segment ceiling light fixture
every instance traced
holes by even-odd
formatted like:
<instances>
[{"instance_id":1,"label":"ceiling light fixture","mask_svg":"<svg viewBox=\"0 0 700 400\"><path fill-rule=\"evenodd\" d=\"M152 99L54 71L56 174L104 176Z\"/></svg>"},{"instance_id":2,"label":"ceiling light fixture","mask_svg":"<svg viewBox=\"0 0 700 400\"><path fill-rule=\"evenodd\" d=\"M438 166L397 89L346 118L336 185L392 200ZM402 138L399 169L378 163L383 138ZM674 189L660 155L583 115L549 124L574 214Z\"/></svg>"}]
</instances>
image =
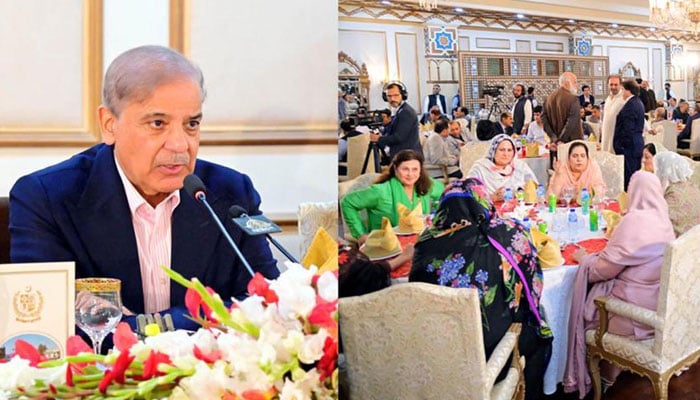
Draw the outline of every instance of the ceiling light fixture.
<instances>
[{"instance_id":1,"label":"ceiling light fixture","mask_svg":"<svg viewBox=\"0 0 700 400\"><path fill-rule=\"evenodd\" d=\"M525 15L520 13L516 14L516 17L519 19L524 19L525 17Z\"/></svg>"},{"instance_id":2,"label":"ceiling light fixture","mask_svg":"<svg viewBox=\"0 0 700 400\"><path fill-rule=\"evenodd\" d=\"M656 27L662 29L691 31L697 33L700 29L700 0L649 0L649 21Z\"/></svg>"},{"instance_id":3,"label":"ceiling light fixture","mask_svg":"<svg viewBox=\"0 0 700 400\"><path fill-rule=\"evenodd\" d=\"M457 7L453 10L458 13L463 13L464 11L464 9L460 7Z\"/></svg>"},{"instance_id":4,"label":"ceiling light fixture","mask_svg":"<svg viewBox=\"0 0 700 400\"><path fill-rule=\"evenodd\" d=\"M419 4L420 8L427 10L432 10L436 8L437 8L437 0L419 0Z\"/></svg>"}]
</instances>

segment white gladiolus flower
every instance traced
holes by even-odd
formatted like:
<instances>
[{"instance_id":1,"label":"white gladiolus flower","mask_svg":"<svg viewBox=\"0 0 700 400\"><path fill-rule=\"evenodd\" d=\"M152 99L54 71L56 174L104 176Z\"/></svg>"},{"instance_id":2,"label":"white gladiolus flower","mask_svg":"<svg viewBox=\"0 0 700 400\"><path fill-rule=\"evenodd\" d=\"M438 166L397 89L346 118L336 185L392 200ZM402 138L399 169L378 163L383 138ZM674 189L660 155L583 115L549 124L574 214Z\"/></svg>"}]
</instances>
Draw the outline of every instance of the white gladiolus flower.
<instances>
[{"instance_id":1,"label":"white gladiolus flower","mask_svg":"<svg viewBox=\"0 0 700 400\"><path fill-rule=\"evenodd\" d=\"M30 367L29 361L23 359L18 356L14 356L9 362L0 364L0 390L11 390L18 386L24 386L31 385L33 381L35 372L35 368Z\"/></svg>"},{"instance_id":2,"label":"white gladiolus flower","mask_svg":"<svg viewBox=\"0 0 700 400\"><path fill-rule=\"evenodd\" d=\"M300 350L298 356L300 361L306 364L311 364L320 359L323 355L323 349L326 337L328 336L325 330L321 329L317 334L305 336Z\"/></svg>"},{"instance_id":3,"label":"white gladiolus flower","mask_svg":"<svg viewBox=\"0 0 700 400\"><path fill-rule=\"evenodd\" d=\"M328 302L334 301L338 299L338 281L334 273L329 271L330 272L326 272L320 276L317 282L318 293L321 298Z\"/></svg>"},{"instance_id":4,"label":"white gladiolus flower","mask_svg":"<svg viewBox=\"0 0 700 400\"><path fill-rule=\"evenodd\" d=\"M230 384L230 380L225 371L225 363L218 362L210 368L205 362L199 362L195 367L195 372L192 376L182 379L179 385L188 396L202 400L219 400L224 393L226 389L231 389Z\"/></svg>"},{"instance_id":5,"label":"white gladiolus flower","mask_svg":"<svg viewBox=\"0 0 700 400\"><path fill-rule=\"evenodd\" d=\"M253 295L248 297L242 301L236 301L237 305L244 314L248 320L256 325L260 325L266 318L264 305L263 307L264 297Z\"/></svg>"}]
</instances>

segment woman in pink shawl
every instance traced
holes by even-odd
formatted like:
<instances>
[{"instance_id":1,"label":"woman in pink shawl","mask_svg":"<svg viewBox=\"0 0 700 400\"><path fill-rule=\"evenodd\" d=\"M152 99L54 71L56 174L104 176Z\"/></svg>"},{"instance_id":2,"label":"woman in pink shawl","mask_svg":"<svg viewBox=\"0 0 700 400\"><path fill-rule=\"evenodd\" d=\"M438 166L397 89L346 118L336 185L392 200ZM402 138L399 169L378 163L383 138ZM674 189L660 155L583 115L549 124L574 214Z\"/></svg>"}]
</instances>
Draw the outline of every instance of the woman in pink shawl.
<instances>
[{"instance_id":1,"label":"woman in pink shawl","mask_svg":"<svg viewBox=\"0 0 700 400\"><path fill-rule=\"evenodd\" d=\"M547 193L547 195L554 193L557 197L561 197L562 190L566 188L573 188L578 196L582 188L586 187L591 194L600 194L604 195L606 192L606 185L603 179L601 170L597 162L589 157L588 147L584 141L573 141L569 147L568 158L560 160L555 172L550 181Z\"/></svg>"},{"instance_id":2,"label":"woman in pink shawl","mask_svg":"<svg viewBox=\"0 0 700 400\"><path fill-rule=\"evenodd\" d=\"M674 240L675 236L660 181L654 174L644 171L638 171L632 176L629 187L629 204L628 211L621 221L604 249L598 254L587 254L582 248L574 254L574 258L580 261L574 284L572 307L570 315L567 362L564 379L564 389L568 392L579 391L579 398L583 398L590 389L591 383L586 364L585 330L594 329L598 324L598 315L593 300L601 296L607 296L652 310L656 310L660 283L660 273L664 252L668 243ZM653 328L615 314L610 314L608 332L641 340L653 337ZM603 361L601 372L604 383L611 385L621 370ZM594 284L587 294L586 290L589 282Z\"/></svg>"}]
</instances>

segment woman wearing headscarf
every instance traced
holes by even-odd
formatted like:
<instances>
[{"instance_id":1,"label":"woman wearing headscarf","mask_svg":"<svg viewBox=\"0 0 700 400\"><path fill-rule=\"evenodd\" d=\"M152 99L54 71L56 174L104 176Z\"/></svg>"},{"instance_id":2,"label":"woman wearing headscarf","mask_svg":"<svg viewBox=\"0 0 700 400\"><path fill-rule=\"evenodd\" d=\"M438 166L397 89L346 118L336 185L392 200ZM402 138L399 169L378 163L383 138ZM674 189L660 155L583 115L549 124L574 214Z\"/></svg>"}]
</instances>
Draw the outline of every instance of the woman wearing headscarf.
<instances>
[{"instance_id":1,"label":"woman wearing headscarf","mask_svg":"<svg viewBox=\"0 0 700 400\"><path fill-rule=\"evenodd\" d=\"M578 140L570 143L568 157L559 159L556 170L549 183L547 194L554 194L558 197L561 197L562 191L566 188L573 188L578 195L583 188L587 188L590 194L605 194L607 189L600 167L596 161L590 158L589 153L589 149L585 142Z\"/></svg>"},{"instance_id":2,"label":"woman wearing headscarf","mask_svg":"<svg viewBox=\"0 0 700 400\"><path fill-rule=\"evenodd\" d=\"M578 390L579 398L583 399L592 386L586 363L585 331L596 328L599 323L594 299L601 296L607 296L651 310L656 310L660 283L660 274L663 257L667 244L675 238L662 188L659 180L654 174L644 171L638 171L631 178L629 188L629 201L628 210L613 233L605 248L598 254L587 254L584 249L579 249L573 257L580 261L574 284L569 324L569 336L567 362L564 379L564 391L571 392ZM653 337L653 328L611 312L607 332L640 340ZM601 374L605 385L611 385L621 370L604 361L601 366ZM587 293L588 284L593 285Z\"/></svg>"},{"instance_id":3,"label":"woman wearing headscarf","mask_svg":"<svg viewBox=\"0 0 700 400\"><path fill-rule=\"evenodd\" d=\"M530 179L538 183L536 176L529 166L523 161L515 157L516 153L516 147L515 143L511 137L505 134L499 134L492 139L491 145L485 158L477 160L472 166L467 176L479 178L483 182L487 193L493 201L498 201L503 200L503 195L506 188L510 188L515 191L518 187L524 187L526 181Z\"/></svg>"},{"instance_id":4,"label":"woman wearing headscarf","mask_svg":"<svg viewBox=\"0 0 700 400\"><path fill-rule=\"evenodd\" d=\"M443 183L429 177L423 165L424 160L421 154L411 150L403 150L395 155L387 172L380 176L375 184L366 189L348 193L341 201L342 213L352 236L362 244L370 231L381 227L382 217L388 217L393 226L397 226L399 219L397 205L402 204L412 211L419 205L426 216L430 213L433 202L438 200L444 187ZM360 210L367 210L368 224L363 223Z\"/></svg>"},{"instance_id":5,"label":"woman wearing headscarf","mask_svg":"<svg viewBox=\"0 0 700 400\"><path fill-rule=\"evenodd\" d=\"M482 325L486 356L490 355L513 322L522 322L522 329L519 339L519 350L526 358L525 376L527 399L542 398L543 379L551 351L552 334L540 310L540 298L542 291L542 272L537 260L537 255L528 231L512 220L499 218L484 185L477 178L467 178L448 185L441 199L432 227L422 233L415 247L415 252L409 280L425 282L459 288L474 288L478 290L482 312Z\"/></svg>"},{"instance_id":6,"label":"woman wearing headscarf","mask_svg":"<svg viewBox=\"0 0 700 400\"><path fill-rule=\"evenodd\" d=\"M700 224L700 209L697 205L697 202L700 197L700 189L689 181L689 179L693 172L688 163L688 159L674 152L659 152L653 159L655 173L659 179L664 190L664 196L669 208L669 215L673 226L674 232L677 237L681 235L697 224Z\"/></svg>"}]
</instances>

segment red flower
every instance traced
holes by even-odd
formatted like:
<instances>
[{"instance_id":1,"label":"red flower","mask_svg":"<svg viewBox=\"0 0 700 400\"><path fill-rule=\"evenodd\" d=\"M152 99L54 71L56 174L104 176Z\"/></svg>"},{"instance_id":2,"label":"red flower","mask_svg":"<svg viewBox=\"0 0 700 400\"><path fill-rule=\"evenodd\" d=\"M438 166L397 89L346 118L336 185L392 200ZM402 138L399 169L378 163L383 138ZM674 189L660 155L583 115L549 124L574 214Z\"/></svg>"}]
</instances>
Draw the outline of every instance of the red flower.
<instances>
[{"instance_id":1,"label":"red flower","mask_svg":"<svg viewBox=\"0 0 700 400\"><path fill-rule=\"evenodd\" d=\"M116 348L121 352L127 352L138 340L128 323L124 322L120 322L117 327L114 333L113 337L113 341Z\"/></svg>"},{"instance_id":2,"label":"red flower","mask_svg":"<svg viewBox=\"0 0 700 400\"><path fill-rule=\"evenodd\" d=\"M336 322L333 316L334 313L337 309L337 300L330 302L324 302L321 298L317 296L317 303L316 305L309 315L308 319L310 323L323 327L329 328L330 327L335 327Z\"/></svg>"},{"instance_id":3,"label":"red flower","mask_svg":"<svg viewBox=\"0 0 700 400\"><path fill-rule=\"evenodd\" d=\"M193 349L194 356L198 359L207 363L211 364L222 358L222 354L220 350L215 350L209 353L205 354L198 346L194 345L194 351Z\"/></svg>"},{"instance_id":4,"label":"red flower","mask_svg":"<svg viewBox=\"0 0 700 400\"><path fill-rule=\"evenodd\" d=\"M320 371L320 375L319 380L323 381L332 375L336 367L337 360L338 354L338 347L337 342L332 339L331 337L327 337L324 344L324 353L318 363L317 367Z\"/></svg>"},{"instance_id":5,"label":"red flower","mask_svg":"<svg viewBox=\"0 0 700 400\"><path fill-rule=\"evenodd\" d=\"M66 369L66 384L68 387L72 387L74 386L73 379L73 371L72 373L73 366L69 363Z\"/></svg>"},{"instance_id":6,"label":"red flower","mask_svg":"<svg viewBox=\"0 0 700 400\"><path fill-rule=\"evenodd\" d=\"M68 338L67 343L67 355L72 356L77 355L81 353L93 353L93 348L89 345L78 335L75 335Z\"/></svg>"},{"instance_id":7,"label":"red flower","mask_svg":"<svg viewBox=\"0 0 700 400\"><path fill-rule=\"evenodd\" d=\"M347 263L349 255L348 256L348 252L344 251L338 253L338 261L339 265L343 265L343 264Z\"/></svg>"},{"instance_id":8,"label":"red flower","mask_svg":"<svg viewBox=\"0 0 700 400\"><path fill-rule=\"evenodd\" d=\"M101 393L106 394L106 390L112 382L116 382L122 385L125 381L125 371L134 359L135 357L130 355L129 351L123 351L116 360L112 370L107 370L103 378L100 382L98 386Z\"/></svg>"},{"instance_id":9,"label":"red flower","mask_svg":"<svg viewBox=\"0 0 700 400\"><path fill-rule=\"evenodd\" d=\"M15 354L19 356L24 359L29 361L32 367L36 367L39 363L47 360L47 358L39 353L39 351L29 343L23 340L19 339L15 341Z\"/></svg>"},{"instance_id":10,"label":"red flower","mask_svg":"<svg viewBox=\"0 0 700 400\"><path fill-rule=\"evenodd\" d=\"M154 377L164 375L163 372L158 371L158 365L163 364L172 364L172 362L168 355L155 351L151 350L148 358L144 362L144 370L141 379L146 380L150 379Z\"/></svg>"},{"instance_id":11,"label":"red flower","mask_svg":"<svg viewBox=\"0 0 700 400\"><path fill-rule=\"evenodd\" d=\"M277 295L274 291L270 289L269 284L265 279L263 275L256 272L253 278L249 282L247 287L249 295L257 295L263 297L266 303L275 303L279 300Z\"/></svg>"},{"instance_id":12,"label":"red flower","mask_svg":"<svg viewBox=\"0 0 700 400\"><path fill-rule=\"evenodd\" d=\"M189 287L185 296L185 304L191 316L196 319L202 319L201 312L205 313L203 317L217 325L218 321L213 317L211 308L202 300L202 298L197 291ZM211 287L206 287L209 294L215 294L215 291Z\"/></svg>"}]
</instances>

